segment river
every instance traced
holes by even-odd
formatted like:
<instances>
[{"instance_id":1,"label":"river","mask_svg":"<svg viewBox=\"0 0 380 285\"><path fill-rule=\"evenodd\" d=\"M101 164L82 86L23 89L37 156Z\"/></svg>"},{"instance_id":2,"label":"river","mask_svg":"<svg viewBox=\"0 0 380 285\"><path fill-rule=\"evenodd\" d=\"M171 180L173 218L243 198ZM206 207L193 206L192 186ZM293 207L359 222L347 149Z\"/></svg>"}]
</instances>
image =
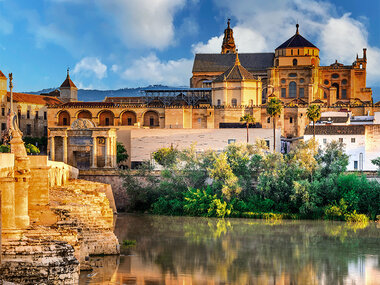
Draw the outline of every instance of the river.
<instances>
[{"instance_id":1,"label":"river","mask_svg":"<svg viewBox=\"0 0 380 285\"><path fill-rule=\"evenodd\" d=\"M122 248L122 256L90 257L99 266L92 272L82 272L80 279L80 284L222 284L380 284L380 224L372 223L362 225L328 221L274 221L239 219L224 219L138 215L126 214L117 217L115 232L121 242L125 240L136 240L136 245L131 248Z\"/></svg>"}]
</instances>

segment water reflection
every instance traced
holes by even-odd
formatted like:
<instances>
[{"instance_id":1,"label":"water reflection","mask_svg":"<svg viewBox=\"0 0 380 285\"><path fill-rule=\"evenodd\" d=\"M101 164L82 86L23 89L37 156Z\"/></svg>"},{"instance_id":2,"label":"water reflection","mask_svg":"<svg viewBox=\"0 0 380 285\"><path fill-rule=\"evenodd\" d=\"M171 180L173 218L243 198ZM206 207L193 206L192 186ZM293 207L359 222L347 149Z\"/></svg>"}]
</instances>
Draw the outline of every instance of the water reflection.
<instances>
[{"instance_id":1,"label":"water reflection","mask_svg":"<svg viewBox=\"0 0 380 285\"><path fill-rule=\"evenodd\" d=\"M261 220L224 219L210 219L202 218L125 215L118 217L115 232L121 242L125 239L138 241L136 245L131 251L131 255L118 257L114 260L105 262L92 272L81 275L80 284L88 284L380 284L380 227L374 223L359 225L336 222L314 221L285 221L273 223ZM98 257L100 264L102 259Z\"/></svg>"}]
</instances>

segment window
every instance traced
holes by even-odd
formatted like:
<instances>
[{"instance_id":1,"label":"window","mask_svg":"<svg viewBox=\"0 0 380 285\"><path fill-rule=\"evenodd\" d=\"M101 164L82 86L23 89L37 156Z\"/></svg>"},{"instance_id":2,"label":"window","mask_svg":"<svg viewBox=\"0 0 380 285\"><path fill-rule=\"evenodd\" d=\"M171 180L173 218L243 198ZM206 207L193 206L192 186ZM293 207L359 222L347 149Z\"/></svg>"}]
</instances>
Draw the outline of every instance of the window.
<instances>
[{"instance_id":1,"label":"window","mask_svg":"<svg viewBox=\"0 0 380 285\"><path fill-rule=\"evenodd\" d=\"M299 97L302 98L304 97L304 88L299 88Z\"/></svg>"},{"instance_id":2,"label":"window","mask_svg":"<svg viewBox=\"0 0 380 285\"><path fill-rule=\"evenodd\" d=\"M342 99L346 99L347 97L347 89L342 89L341 92L341 97Z\"/></svg>"},{"instance_id":3,"label":"window","mask_svg":"<svg viewBox=\"0 0 380 285\"><path fill-rule=\"evenodd\" d=\"M127 125L132 125L132 118L130 117L128 118L127 119Z\"/></svg>"},{"instance_id":4,"label":"window","mask_svg":"<svg viewBox=\"0 0 380 285\"><path fill-rule=\"evenodd\" d=\"M354 161L354 170L358 170L358 161Z\"/></svg>"},{"instance_id":5,"label":"window","mask_svg":"<svg viewBox=\"0 0 380 285\"><path fill-rule=\"evenodd\" d=\"M293 66L297 66L297 62L298 63L297 59L293 59Z\"/></svg>"},{"instance_id":6,"label":"window","mask_svg":"<svg viewBox=\"0 0 380 285\"><path fill-rule=\"evenodd\" d=\"M329 84L329 80L324 80L324 84L327 85Z\"/></svg>"},{"instance_id":7,"label":"window","mask_svg":"<svg viewBox=\"0 0 380 285\"><path fill-rule=\"evenodd\" d=\"M2 131L6 129L6 123L1 123L1 129Z\"/></svg>"},{"instance_id":8,"label":"window","mask_svg":"<svg viewBox=\"0 0 380 285\"><path fill-rule=\"evenodd\" d=\"M231 144L236 142L236 139L228 139L228 144Z\"/></svg>"},{"instance_id":9,"label":"window","mask_svg":"<svg viewBox=\"0 0 380 285\"><path fill-rule=\"evenodd\" d=\"M26 127L26 133L27 135L31 135L31 124L27 124Z\"/></svg>"},{"instance_id":10,"label":"window","mask_svg":"<svg viewBox=\"0 0 380 285\"><path fill-rule=\"evenodd\" d=\"M236 107L237 105L237 99L234 98L231 100L232 106Z\"/></svg>"},{"instance_id":11,"label":"window","mask_svg":"<svg viewBox=\"0 0 380 285\"><path fill-rule=\"evenodd\" d=\"M30 119L30 112L31 111L27 110L27 119Z\"/></svg>"},{"instance_id":12,"label":"window","mask_svg":"<svg viewBox=\"0 0 380 285\"><path fill-rule=\"evenodd\" d=\"M44 126L43 133L43 134L46 138L48 134L48 131L47 126Z\"/></svg>"},{"instance_id":13,"label":"window","mask_svg":"<svg viewBox=\"0 0 380 285\"><path fill-rule=\"evenodd\" d=\"M286 80L285 79L281 79L281 83L284 84L286 83Z\"/></svg>"},{"instance_id":14,"label":"window","mask_svg":"<svg viewBox=\"0 0 380 285\"><path fill-rule=\"evenodd\" d=\"M279 66L279 59L276 59L275 62L275 66Z\"/></svg>"},{"instance_id":15,"label":"window","mask_svg":"<svg viewBox=\"0 0 380 285\"><path fill-rule=\"evenodd\" d=\"M291 55L293 55L293 50L291 50Z\"/></svg>"},{"instance_id":16,"label":"window","mask_svg":"<svg viewBox=\"0 0 380 285\"><path fill-rule=\"evenodd\" d=\"M339 142L342 143L343 143L343 138L339 138Z\"/></svg>"},{"instance_id":17,"label":"window","mask_svg":"<svg viewBox=\"0 0 380 285\"><path fill-rule=\"evenodd\" d=\"M270 148L270 140L265 140L267 147Z\"/></svg>"},{"instance_id":18,"label":"window","mask_svg":"<svg viewBox=\"0 0 380 285\"><path fill-rule=\"evenodd\" d=\"M267 118L267 123L270 123L270 117Z\"/></svg>"},{"instance_id":19,"label":"window","mask_svg":"<svg viewBox=\"0 0 380 285\"><path fill-rule=\"evenodd\" d=\"M67 126L68 124L67 118L65 116L63 119L63 126Z\"/></svg>"},{"instance_id":20,"label":"window","mask_svg":"<svg viewBox=\"0 0 380 285\"><path fill-rule=\"evenodd\" d=\"M149 119L150 126L154 126L154 118L152 115Z\"/></svg>"},{"instance_id":21,"label":"window","mask_svg":"<svg viewBox=\"0 0 380 285\"><path fill-rule=\"evenodd\" d=\"M38 120L38 111L35 111L35 119Z\"/></svg>"},{"instance_id":22,"label":"window","mask_svg":"<svg viewBox=\"0 0 380 285\"><path fill-rule=\"evenodd\" d=\"M47 112L44 112L44 120L47 120Z\"/></svg>"},{"instance_id":23,"label":"window","mask_svg":"<svg viewBox=\"0 0 380 285\"><path fill-rule=\"evenodd\" d=\"M286 88L281 88L281 97L284 98L286 97Z\"/></svg>"},{"instance_id":24,"label":"window","mask_svg":"<svg viewBox=\"0 0 380 285\"><path fill-rule=\"evenodd\" d=\"M339 74L334 73L334 75L333 73L331 77L335 79L338 78L339 78Z\"/></svg>"},{"instance_id":25,"label":"window","mask_svg":"<svg viewBox=\"0 0 380 285\"><path fill-rule=\"evenodd\" d=\"M355 143L356 139L355 138L351 138L351 143Z\"/></svg>"},{"instance_id":26,"label":"window","mask_svg":"<svg viewBox=\"0 0 380 285\"><path fill-rule=\"evenodd\" d=\"M327 139L325 137L323 140L323 144L326 144L327 143Z\"/></svg>"},{"instance_id":27,"label":"window","mask_svg":"<svg viewBox=\"0 0 380 285\"><path fill-rule=\"evenodd\" d=\"M324 94L324 99L327 99L327 95L325 91Z\"/></svg>"},{"instance_id":28,"label":"window","mask_svg":"<svg viewBox=\"0 0 380 285\"><path fill-rule=\"evenodd\" d=\"M291 125L293 122L293 117L291 117L289 119Z\"/></svg>"},{"instance_id":29,"label":"window","mask_svg":"<svg viewBox=\"0 0 380 285\"><path fill-rule=\"evenodd\" d=\"M304 83L305 82L304 78L301 78L300 81L300 83Z\"/></svg>"},{"instance_id":30,"label":"window","mask_svg":"<svg viewBox=\"0 0 380 285\"><path fill-rule=\"evenodd\" d=\"M297 86L296 82L293 81L289 83L289 97L291 98L295 98L297 95Z\"/></svg>"},{"instance_id":31,"label":"window","mask_svg":"<svg viewBox=\"0 0 380 285\"><path fill-rule=\"evenodd\" d=\"M291 73L290 72L289 77L297 77L297 74L295 73Z\"/></svg>"},{"instance_id":32,"label":"window","mask_svg":"<svg viewBox=\"0 0 380 285\"><path fill-rule=\"evenodd\" d=\"M2 108L1 111L2 116L5 116L5 108Z\"/></svg>"},{"instance_id":33,"label":"window","mask_svg":"<svg viewBox=\"0 0 380 285\"><path fill-rule=\"evenodd\" d=\"M105 119L105 126L109 126L110 125L110 121L108 117L106 118Z\"/></svg>"},{"instance_id":34,"label":"window","mask_svg":"<svg viewBox=\"0 0 380 285\"><path fill-rule=\"evenodd\" d=\"M219 98L217 101L217 106L220 106L221 104L221 100Z\"/></svg>"},{"instance_id":35,"label":"window","mask_svg":"<svg viewBox=\"0 0 380 285\"><path fill-rule=\"evenodd\" d=\"M346 85L347 84L347 80L345 79L342 80L342 85Z\"/></svg>"},{"instance_id":36,"label":"window","mask_svg":"<svg viewBox=\"0 0 380 285\"><path fill-rule=\"evenodd\" d=\"M299 50L298 48L297 53L299 56Z\"/></svg>"}]
</instances>

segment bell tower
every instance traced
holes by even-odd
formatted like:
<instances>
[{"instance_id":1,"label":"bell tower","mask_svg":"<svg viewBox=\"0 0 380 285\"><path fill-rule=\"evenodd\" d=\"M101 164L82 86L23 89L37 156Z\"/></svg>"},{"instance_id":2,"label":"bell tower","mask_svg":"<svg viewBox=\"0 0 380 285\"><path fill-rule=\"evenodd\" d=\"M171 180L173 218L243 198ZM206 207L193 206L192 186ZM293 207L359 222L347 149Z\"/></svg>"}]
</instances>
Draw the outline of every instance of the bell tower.
<instances>
[{"instance_id":1,"label":"bell tower","mask_svg":"<svg viewBox=\"0 0 380 285\"><path fill-rule=\"evenodd\" d=\"M230 19L228 19L227 25L228 25L224 32L224 36L223 41L221 53L224 54L232 53L236 53L236 48L233 36L233 31L231 27L230 29Z\"/></svg>"},{"instance_id":2,"label":"bell tower","mask_svg":"<svg viewBox=\"0 0 380 285\"><path fill-rule=\"evenodd\" d=\"M60 87L60 98L62 102L67 103L65 102L70 102L77 101L77 88L70 78L69 71L69 67L67 70L67 76L65 80Z\"/></svg>"}]
</instances>

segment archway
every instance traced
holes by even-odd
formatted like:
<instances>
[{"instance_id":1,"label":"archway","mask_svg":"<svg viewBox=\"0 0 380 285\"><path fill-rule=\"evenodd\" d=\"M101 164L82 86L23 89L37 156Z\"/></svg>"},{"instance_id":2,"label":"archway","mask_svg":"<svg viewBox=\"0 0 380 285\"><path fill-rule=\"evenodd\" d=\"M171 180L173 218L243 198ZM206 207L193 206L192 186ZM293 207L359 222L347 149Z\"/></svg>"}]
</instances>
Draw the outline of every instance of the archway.
<instances>
[{"instance_id":1,"label":"archway","mask_svg":"<svg viewBox=\"0 0 380 285\"><path fill-rule=\"evenodd\" d=\"M334 83L333 82L332 87L335 87L337 89L336 94L336 98L339 99L339 84L338 83Z\"/></svg>"},{"instance_id":2,"label":"archway","mask_svg":"<svg viewBox=\"0 0 380 285\"><path fill-rule=\"evenodd\" d=\"M144 115L144 126L156 127L159 126L159 116L157 112L155 111L147 111Z\"/></svg>"},{"instance_id":3,"label":"archway","mask_svg":"<svg viewBox=\"0 0 380 285\"><path fill-rule=\"evenodd\" d=\"M90 111L85 110L81 110L83 111L80 111L77 115L78 120L79 118L86 119L90 119L90 120L92 119L92 115Z\"/></svg>"},{"instance_id":4,"label":"archway","mask_svg":"<svg viewBox=\"0 0 380 285\"><path fill-rule=\"evenodd\" d=\"M99 126L113 126L114 124L114 115L112 111L106 110L107 111L102 111L99 116Z\"/></svg>"},{"instance_id":5,"label":"archway","mask_svg":"<svg viewBox=\"0 0 380 285\"><path fill-rule=\"evenodd\" d=\"M63 111L59 113L58 118L58 125L61 126L69 126L70 124L70 116L68 112L67 111Z\"/></svg>"},{"instance_id":6,"label":"archway","mask_svg":"<svg viewBox=\"0 0 380 285\"><path fill-rule=\"evenodd\" d=\"M121 125L125 125L132 126L136 123L136 114L132 111L124 111L121 117Z\"/></svg>"}]
</instances>

